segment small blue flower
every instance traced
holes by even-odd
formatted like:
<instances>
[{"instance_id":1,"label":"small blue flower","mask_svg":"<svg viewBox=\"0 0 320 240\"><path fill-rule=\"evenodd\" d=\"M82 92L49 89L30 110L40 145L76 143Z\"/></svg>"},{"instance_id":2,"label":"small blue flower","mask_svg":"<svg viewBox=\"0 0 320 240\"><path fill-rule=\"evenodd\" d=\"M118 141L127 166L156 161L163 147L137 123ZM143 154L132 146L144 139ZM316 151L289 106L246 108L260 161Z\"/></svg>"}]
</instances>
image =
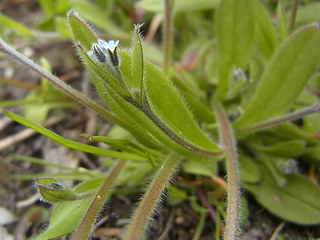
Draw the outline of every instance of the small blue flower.
<instances>
[{"instance_id":1,"label":"small blue flower","mask_svg":"<svg viewBox=\"0 0 320 240\"><path fill-rule=\"evenodd\" d=\"M108 64L112 63L112 66L117 67L119 64L119 60L116 51L117 45L118 47L119 40L116 41L112 40L111 40L108 42L102 39L98 39L98 43L94 43L92 46L92 50L100 62L105 62Z\"/></svg>"},{"instance_id":2,"label":"small blue flower","mask_svg":"<svg viewBox=\"0 0 320 240\"><path fill-rule=\"evenodd\" d=\"M111 40L108 42L102 39L98 39L98 43L103 49L111 51L113 53L118 45L119 41L118 39L117 41Z\"/></svg>"}]
</instances>

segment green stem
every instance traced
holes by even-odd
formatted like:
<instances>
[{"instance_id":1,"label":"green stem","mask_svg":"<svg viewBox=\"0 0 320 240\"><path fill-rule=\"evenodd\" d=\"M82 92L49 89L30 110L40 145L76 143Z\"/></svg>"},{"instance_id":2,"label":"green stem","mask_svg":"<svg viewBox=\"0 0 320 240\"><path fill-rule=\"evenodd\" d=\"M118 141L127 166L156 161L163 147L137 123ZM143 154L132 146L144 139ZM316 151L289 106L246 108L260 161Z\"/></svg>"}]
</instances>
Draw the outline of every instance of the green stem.
<instances>
[{"instance_id":1,"label":"green stem","mask_svg":"<svg viewBox=\"0 0 320 240\"><path fill-rule=\"evenodd\" d=\"M224 237L225 240L231 240L238 239L239 235L239 218L240 196L240 192L237 163L237 156L236 151L235 142L232 129L228 118L222 106L218 102L216 109L217 118L219 123L220 129L220 133L222 144L227 156L226 161L227 179L227 195L228 193L227 202L227 222Z\"/></svg>"},{"instance_id":2,"label":"green stem","mask_svg":"<svg viewBox=\"0 0 320 240\"><path fill-rule=\"evenodd\" d=\"M127 230L123 239L126 240L140 240L146 229L148 225L149 221L158 205L161 201L162 195L165 189L166 188L175 172L176 172L181 160L177 155L169 155L164 161L163 165L159 168L154 177L152 181L149 185L140 203L133 216L132 221Z\"/></svg>"},{"instance_id":3,"label":"green stem","mask_svg":"<svg viewBox=\"0 0 320 240\"><path fill-rule=\"evenodd\" d=\"M72 240L85 240L89 239L89 235L93 224L96 217L104 203L107 201L111 193L111 189L116 179L126 162L125 160L118 160L110 171L104 182L100 188L100 189L93 200L89 208L81 222L78 228L73 235Z\"/></svg>"},{"instance_id":4,"label":"green stem","mask_svg":"<svg viewBox=\"0 0 320 240\"><path fill-rule=\"evenodd\" d=\"M170 0L164 0L164 11L165 15L164 22L164 29L163 34L164 34L163 38L164 40L163 44L164 48L164 71L167 76L169 69L170 65L171 51L171 28L172 14L173 4L170 4Z\"/></svg>"},{"instance_id":5,"label":"green stem","mask_svg":"<svg viewBox=\"0 0 320 240\"><path fill-rule=\"evenodd\" d=\"M205 224L205 220L207 215L208 214L203 212L201 213L200 214L200 215L196 229L193 235L192 240L196 240L200 239L201 235L202 232Z\"/></svg>"},{"instance_id":6,"label":"green stem","mask_svg":"<svg viewBox=\"0 0 320 240\"><path fill-rule=\"evenodd\" d=\"M299 4L299 0L295 0L294 3L293 8L291 14L290 27L289 31L291 32L293 31L295 26L296 16Z\"/></svg>"},{"instance_id":7,"label":"green stem","mask_svg":"<svg viewBox=\"0 0 320 240\"><path fill-rule=\"evenodd\" d=\"M316 113L320 111L320 102L317 103L304 109L294 112L269 120L254 124L247 127L241 128L236 132L242 133L249 132L253 132L266 129L267 128L273 127L280 124L298 119L310 114Z\"/></svg>"}]
</instances>

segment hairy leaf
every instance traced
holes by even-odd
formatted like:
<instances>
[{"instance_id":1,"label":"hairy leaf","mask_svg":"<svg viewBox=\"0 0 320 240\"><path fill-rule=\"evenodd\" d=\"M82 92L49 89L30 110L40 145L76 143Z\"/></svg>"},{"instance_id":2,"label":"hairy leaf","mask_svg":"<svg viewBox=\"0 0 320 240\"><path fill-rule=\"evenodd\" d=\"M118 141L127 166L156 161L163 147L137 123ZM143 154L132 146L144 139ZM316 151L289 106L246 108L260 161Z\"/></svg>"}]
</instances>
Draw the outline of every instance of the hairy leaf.
<instances>
[{"instance_id":1,"label":"hairy leaf","mask_svg":"<svg viewBox=\"0 0 320 240\"><path fill-rule=\"evenodd\" d=\"M47 229L42 233L32 240L45 240L59 237L65 235L74 231L81 221L90 205L92 200L94 196L90 197L84 199L66 202L57 203L55 206L50 219L50 223ZM75 192L80 194L86 192L96 189L102 182L103 178L98 178L89 180L78 185L74 188Z\"/></svg>"},{"instance_id":2,"label":"hairy leaf","mask_svg":"<svg viewBox=\"0 0 320 240\"><path fill-rule=\"evenodd\" d=\"M142 103L144 95L143 89L144 73L144 57L142 45L142 38L140 35L140 27L136 24L133 34L133 45L132 60L132 64L130 69L132 73L132 78L131 80L126 83L128 83L128 87L130 88L133 95L138 101L138 102ZM129 84L133 86L130 87Z\"/></svg>"},{"instance_id":3,"label":"hairy leaf","mask_svg":"<svg viewBox=\"0 0 320 240\"><path fill-rule=\"evenodd\" d=\"M270 57L273 53L275 50L277 46L277 39L276 32L268 12L266 10L259 1L255 0L254 0L255 14L255 25L254 38L255 42L259 48L263 53L265 56Z\"/></svg>"},{"instance_id":4,"label":"hairy leaf","mask_svg":"<svg viewBox=\"0 0 320 240\"><path fill-rule=\"evenodd\" d=\"M252 193L258 202L274 214L286 220L301 224L316 224L320 223L320 207L319 203L320 195L320 189L305 177L301 175L294 174L286 176L286 184L283 186L279 186L267 170L264 167L261 172L263 176L259 184L255 184L243 183L244 187Z\"/></svg>"},{"instance_id":5,"label":"hairy leaf","mask_svg":"<svg viewBox=\"0 0 320 240\"><path fill-rule=\"evenodd\" d=\"M319 63L320 57L320 34L318 28L314 26L301 29L295 33L280 46L270 60L263 74L255 92L251 99L245 108L243 114L233 123L236 128L247 126L251 124L266 120L282 114L288 110L299 96L310 78L314 73Z\"/></svg>"},{"instance_id":6,"label":"hairy leaf","mask_svg":"<svg viewBox=\"0 0 320 240\"><path fill-rule=\"evenodd\" d=\"M254 32L254 10L253 1L249 0L222 0L220 3L216 16L216 31L218 44L219 58L219 73L218 71L219 82L217 96L219 99L223 99L225 93L228 89L229 83L229 74L233 66L244 69L246 66L253 42Z\"/></svg>"},{"instance_id":7,"label":"hairy leaf","mask_svg":"<svg viewBox=\"0 0 320 240\"><path fill-rule=\"evenodd\" d=\"M254 183L259 181L261 177L260 174L260 170L255 161L251 158L242 153L239 157L239 175L242 182L245 182Z\"/></svg>"},{"instance_id":8,"label":"hairy leaf","mask_svg":"<svg viewBox=\"0 0 320 240\"><path fill-rule=\"evenodd\" d=\"M91 49L92 43L97 42L97 38L94 33L93 29L79 16L77 12L72 9L68 12L68 20L73 37L75 41L79 42L81 46L87 50L87 51Z\"/></svg>"},{"instance_id":9,"label":"hairy leaf","mask_svg":"<svg viewBox=\"0 0 320 240\"><path fill-rule=\"evenodd\" d=\"M256 144L253 145L255 149L256 149L262 152L281 157L288 157L286 158L296 157L303 153L306 144L305 141L301 140L292 140L290 141L285 141L268 146L263 146Z\"/></svg>"},{"instance_id":10,"label":"hairy leaf","mask_svg":"<svg viewBox=\"0 0 320 240\"><path fill-rule=\"evenodd\" d=\"M197 125L191 113L172 84L164 75L160 70L150 63L146 62L145 69L145 85L147 98L151 108L161 120L174 131L177 135L195 145L204 149L215 152L219 151L219 148L212 143L200 129Z\"/></svg>"}]
</instances>

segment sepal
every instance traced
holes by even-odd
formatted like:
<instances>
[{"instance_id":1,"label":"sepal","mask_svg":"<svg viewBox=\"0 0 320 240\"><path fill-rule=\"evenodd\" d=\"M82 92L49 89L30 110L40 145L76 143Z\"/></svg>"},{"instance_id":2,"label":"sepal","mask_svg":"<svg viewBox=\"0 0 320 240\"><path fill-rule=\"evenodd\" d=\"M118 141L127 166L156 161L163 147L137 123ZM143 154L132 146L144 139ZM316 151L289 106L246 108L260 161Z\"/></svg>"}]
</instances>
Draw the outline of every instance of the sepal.
<instances>
[{"instance_id":1,"label":"sepal","mask_svg":"<svg viewBox=\"0 0 320 240\"><path fill-rule=\"evenodd\" d=\"M64 185L57 180L52 178L39 178L37 179L36 180L36 185L38 190L40 194L43 199L44 200L48 202L53 203L68 201L72 201L87 198L91 196L90 192L80 194L75 192Z\"/></svg>"}]
</instances>

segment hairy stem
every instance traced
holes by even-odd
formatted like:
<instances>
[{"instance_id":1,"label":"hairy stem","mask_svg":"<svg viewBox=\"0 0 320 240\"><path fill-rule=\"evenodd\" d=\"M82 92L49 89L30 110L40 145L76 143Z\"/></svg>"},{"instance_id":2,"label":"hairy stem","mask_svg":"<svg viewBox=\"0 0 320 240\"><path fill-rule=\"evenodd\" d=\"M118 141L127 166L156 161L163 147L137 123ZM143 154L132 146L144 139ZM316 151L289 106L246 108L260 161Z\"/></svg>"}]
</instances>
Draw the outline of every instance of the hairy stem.
<instances>
[{"instance_id":1,"label":"hairy stem","mask_svg":"<svg viewBox=\"0 0 320 240\"><path fill-rule=\"evenodd\" d=\"M149 185L140 203L133 216L132 221L127 230L123 239L126 240L140 240L146 229L148 225L149 221L158 205L161 201L162 195L165 189L166 188L175 172L176 172L181 160L181 158L176 155L170 155L164 160L163 165L159 168L154 177L152 181Z\"/></svg>"},{"instance_id":2,"label":"hairy stem","mask_svg":"<svg viewBox=\"0 0 320 240\"><path fill-rule=\"evenodd\" d=\"M295 26L296 16L299 4L299 0L295 0L294 3L291 14L290 24L290 28L289 31L292 32L294 30Z\"/></svg>"},{"instance_id":3,"label":"hairy stem","mask_svg":"<svg viewBox=\"0 0 320 240\"><path fill-rule=\"evenodd\" d=\"M249 132L253 132L265 129L271 127L273 127L280 124L298 119L310 114L316 113L320 111L320 102L317 103L304 109L294 112L269 120L254 124L244 128L240 128L237 132L242 133Z\"/></svg>"},{"instance_id":4,"label":"hairy stem","mask_svg":"<svg viewBox=\"0 0 320 240\"><path fill-rule=\"evenodd\" d=\"M89 208L77 229L73 235L72 240L85 240L89 239L89 234L96 217L100 210L102 206L108 199L111 193L111 189L116 179L126 162L125 160L118 160L112 168L109 173L92 202Z\"/></svg>"},{"instance_id":5,"label":"hairy stem","mask_svg":"<svg viewBox=\"0 0 320 240\"><path fill-rule=\"evenodd\" d=\"M222 106L218 102L216 109L217 118L219 123L220 129L220 136L223 147L226 152L227 159L226 157L227 183L227 195L228 193L227 202L227 220L224 238L226 240L231 240L238 239L239 231L239 219L240 193L239 180L238 178L237 157L234 137L233 135L233 131L229 122L229 120Z\"/></svg>"},{"instance_id":6,"label":"hairy stem","mask_svg":"<svg viewBox=\"0 0 320 240\"><path fill-rule=\"evenodd\" d=\"M67 95L71 97L78 102L96 112L105 118L110 121L126 128L128 127L126 123L123 122L110 112L101 106L73 88L64 82L54 75L49 72L45 70L35 63L8 45L0 37L0 51L1 51L11 56L37 73L48 80L53 84L58 87L58 89L65 93Z\"/></svg>"},{"instance_id":7,"label":"hairy stem","mask_svg":"<svg viewBox=\"0 0 320 240\"><path fill-rule=\"evenodd\" d=\"M169 69L170 65L171 51L171 29L172 13L173 5L171 0L164 0L164 11L165 15L164 20L164 28L163 35L164 42L163 40L164 52L164 70L165 74L168 74Z\"/></svg>"}]
</instances>

